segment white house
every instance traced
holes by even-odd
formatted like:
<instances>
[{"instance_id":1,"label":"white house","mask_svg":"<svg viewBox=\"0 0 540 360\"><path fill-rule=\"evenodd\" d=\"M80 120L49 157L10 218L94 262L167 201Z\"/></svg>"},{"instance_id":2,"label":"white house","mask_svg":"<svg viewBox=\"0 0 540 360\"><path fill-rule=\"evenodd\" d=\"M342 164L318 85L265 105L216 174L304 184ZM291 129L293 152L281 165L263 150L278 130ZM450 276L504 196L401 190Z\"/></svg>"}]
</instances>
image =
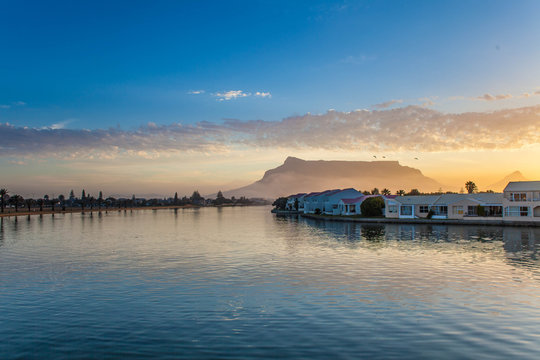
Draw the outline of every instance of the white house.
<instances>
[{"instance_id":1,"label":"white house","mask_svg":"<svg viewBox=\"0 0 540 360\"><path fill-rule=\"evenodd\" d=\"M431 210L432 218L437 219L452 219L475 220L481 219L486 220L501 220L502 216L502 202L503 196L499 193L478 193L476 194L445 194L433 195L401 196L390 199L386 199L385 216L389 218L426 218Z\"/></svg>"},{"instance_id":2,"label":"white house","mask_svg":"<svg viewBox=\"0 0 540 360\"><path fill-rule=\"evenodd\" d=\"M331 190L325 190L327 191L319 192L313 192L308 194L304 196L304 213L310 214L315 213L316 209L319 208L320 210L320 195L322 195L325 193L329 192Z\"/></svg>"},{"instance_id":3,"label":"white house","mask_svg":"<svg viewBox=\"0 0 540 360\"><path fill-rule=\"evenodd\" d=\"M304 199L305 193L301 193L297 194L291 195L287 197L286 209L290 211L294 211L297 210L303 212L304 206ZM296 207L297 202L298 204L298 210Z\"/></svg>"},{"instance_id":4,"label":"white house","mask_svg":"<svg viewBox=\"0 0 540 360\"><path fill-rule=\"evenodd\" d=\"M505 188L503 192L503 198L502 203L504 210L503 215L503 219L507 221L531 221L540 222L540 181L521 181L519 182L510 182Z\"/></svg>"},{"instance_id":5,"label":"white house","mask_svg":"<svg viewBox=\"0 0 540 360\"><path fill-rule=\"evenodd\" d=\"M383 198L383 200L395 198L397 196L393 195L384 196L382 195L362 195L355 198L349 198L341 199L338 205L339 210L341 215L361 215L361 204L367 199L373 197L379 197Z\"/></svg>"}]
</instances>

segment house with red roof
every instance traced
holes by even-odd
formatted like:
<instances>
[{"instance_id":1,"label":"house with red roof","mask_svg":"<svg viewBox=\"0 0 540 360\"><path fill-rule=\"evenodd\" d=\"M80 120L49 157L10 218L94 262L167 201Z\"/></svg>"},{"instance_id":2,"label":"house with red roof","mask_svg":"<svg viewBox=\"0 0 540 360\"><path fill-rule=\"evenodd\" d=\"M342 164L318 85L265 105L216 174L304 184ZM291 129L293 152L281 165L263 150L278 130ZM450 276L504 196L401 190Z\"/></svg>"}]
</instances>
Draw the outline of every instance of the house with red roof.
<instances>
[{"instance_id":1,"label":"house with red roof","mask_svg":"<svg viewBox=\"0 0 540 360\"><path fill-rule=\"evenodd\" d=\"M346 189L336 190L328 193L324 195L322 200L324 205L322 211L324 214L331 215L340 215L341 211L339 207L339 204L342 199L361 197L362 193L353 188L348 188Z\"/></svg>"}]
</instances>

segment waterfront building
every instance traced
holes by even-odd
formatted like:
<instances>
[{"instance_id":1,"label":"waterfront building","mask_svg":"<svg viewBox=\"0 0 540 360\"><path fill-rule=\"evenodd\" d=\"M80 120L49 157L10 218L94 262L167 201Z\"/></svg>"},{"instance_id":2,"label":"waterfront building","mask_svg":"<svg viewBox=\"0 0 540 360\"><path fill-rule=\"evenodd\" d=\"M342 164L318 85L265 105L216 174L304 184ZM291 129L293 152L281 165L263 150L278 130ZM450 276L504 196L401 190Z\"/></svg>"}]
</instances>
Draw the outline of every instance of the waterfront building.
<instances>
[{"instance_id":1,"label":"waterfront building","mask_svg":"<svg viewBox=\"0 0 540 360\"><path fill-rule=\"evenodd\" d=\"M430 213L434 219L491 220L501 220L502 216L502 202L503 196L499 193L478 193L474 194L445 194L433 195L401 196L390 199L385 199L385 216L388 218L403 218L407 219L420 218L427 218Z\"/></svg>"},{"instance_id":2,"label":"waterfront building","mask_svg":"<svg viewBox=\"0 0 540 360\"><path fill-rule=\"evenodd\" d=\"M341 215L341 209L339 208L339 204L342 199L352 198L356 198L362 196L362 193L353 188L348 188L346 189L333 191L323 195L322 197L323 209L321 209L324 214L331 215Z\"/></svg>"},{"instance_id":3,"label":"waterfront building","mask_svg":"<svg viewBox=\"0 0 540 360\"><path fill-rule=\"evenodd\" d=\"M297 194L291 195L287 197L286 210L293 211L298 211L303 212L304 208L304 198L306 194L307 193L301 193ZM295 204L298 202L298 207L297 209Z\"/></svg>"},{"instance_id":4,"label":"waterfront building","mask_svg":"<svg viewBox=\"0 0 540 360\"><path fill-rule=\"evenodd\" d=\"M504 208L503 217L505 221L531 221L540 222L540 181L521 181L517 182L510 182L505 188L503 192L504 196L502 202Z\"/></svg>"},{"instance_id":5,"label":"waterfront building","mask_svg":"<svg viewBox=\"0 0 540 360\"><path fill-rule=\"evenodd\" d=\"M355 198L349 198L341 199L338 204L339 214L348 216L353 215L361 215L361 204L367 199L373 197L380 197L384 200L396 198L396 195L362 195Z\"/></svg>"}]
</instances>

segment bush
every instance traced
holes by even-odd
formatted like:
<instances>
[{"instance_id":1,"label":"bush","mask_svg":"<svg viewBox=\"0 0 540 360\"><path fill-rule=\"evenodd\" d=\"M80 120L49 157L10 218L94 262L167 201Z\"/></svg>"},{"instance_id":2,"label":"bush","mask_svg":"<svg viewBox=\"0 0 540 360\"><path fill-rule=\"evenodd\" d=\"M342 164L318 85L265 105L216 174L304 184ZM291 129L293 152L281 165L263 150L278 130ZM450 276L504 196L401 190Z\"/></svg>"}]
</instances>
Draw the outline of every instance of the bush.
<instances>
[{"instance_id":1,"label":"bush","mask_svg":"<svg viewBox=\"0 0 540 360\"><path fill-rule=\"evenodd\" d=\"M315 214L318 215L322 214L321 213L321 210L318 208L315 209Z\"/></svg>"},{"instance_id":2,"label":"bush","mask_svg":"<svg viewBox=\"0 0 540 360\"><path fill-rule=\"evenodd\" d=\"M361 214L366 217L371 217L382 216L383 214L383 210L385 206L384 200L380 197L372 197L363 201L361 205Z\"/></svg>"},{"instance_id":3,"label":"bush","mask_svg":"<svg viewBox=\"0 0 540 360\"><path fill-rule=\"evenodd\" d=\"M428 213L426 217L427 219L431 219L433 217L434 213L432 209L431 208L428 212Z\"/></svg>"},{"instance_id":4,"label":"bush","mask_svg":"<svg viewBox=\"0 0 540 360\"><path fill-rule=\"evenodd\" d=\"M280 210L285 210L287 202L288 199L285 197L280 197L274 201L272 205L277 209Z\"/></svg>"}]
</instances>

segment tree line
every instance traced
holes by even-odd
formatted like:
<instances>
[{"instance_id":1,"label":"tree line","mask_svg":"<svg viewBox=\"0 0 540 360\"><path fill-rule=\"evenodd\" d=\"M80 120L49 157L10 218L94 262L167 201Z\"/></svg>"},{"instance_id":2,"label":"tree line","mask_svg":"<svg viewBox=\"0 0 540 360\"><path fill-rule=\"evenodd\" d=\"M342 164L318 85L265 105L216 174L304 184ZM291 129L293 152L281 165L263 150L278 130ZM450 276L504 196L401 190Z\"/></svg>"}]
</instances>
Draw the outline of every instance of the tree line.
<instances>
[{"instance_id":1,"label":"tree line","mask_svg":"<svg viewBox=\"0 0 540 360\"><path fill-rule=\"evenodd\" d=\"M214 206L231 205L249 205L260 204L261 202L243 197L237 198L233 197L229 198L225 198L220 190L215 199L206 199L200 195L199 191L194 191L190 197L184 196L181 199L176 191L173 197L167 198L153 198L149 199L141 198L137 198L133 194L131 198L117 198L110 196L105 198L100 190L97 196L92 196L83 189L80 197L76 197L72 189L68 198L63 195L54 196L45 195L39 198L24 198L18 194L10 194L6 188L0 188L0 210L2 214L8 206L12 208L17 212L21 209L26 209L30 211L39 209L40 213L45 210L54 212L58 210L65 211L69 208L71 211L75 208L85 210L116 208L150 207L167 206L185 206L189 205L198 206L216 205Z\"/></svg>"}]
</instances>

